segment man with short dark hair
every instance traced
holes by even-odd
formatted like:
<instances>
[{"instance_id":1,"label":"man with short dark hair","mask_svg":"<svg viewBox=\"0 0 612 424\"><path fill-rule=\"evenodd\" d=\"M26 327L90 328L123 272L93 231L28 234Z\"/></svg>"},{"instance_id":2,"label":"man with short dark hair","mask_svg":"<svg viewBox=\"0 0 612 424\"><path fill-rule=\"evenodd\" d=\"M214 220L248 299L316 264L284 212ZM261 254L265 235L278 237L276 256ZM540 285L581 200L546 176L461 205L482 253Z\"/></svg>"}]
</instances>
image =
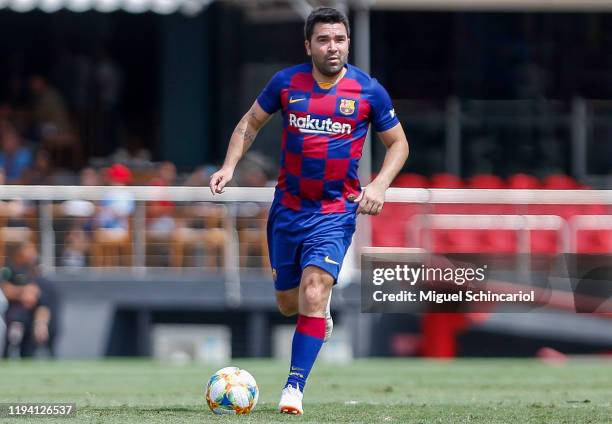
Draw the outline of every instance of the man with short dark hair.
<instances>
[{"instance_id":1,"label":"man with short dark hair","mask_svg":"<svg viewBox=\"0 0 612 424\"><path fill-rule=\"evenodd\" d=\"M34 355L38 348L47 348L49 354L53 354L54 340L56 333L56 322L57 302L55 290L51 283L41 278L37 272L38 252L34 243L27 241L19 244L9 264L0 269L0 289L8 301L8 309L6 313L6 343L4 349L4 356L13 357L29 357Z\"/></svg>"},{"instance_id":2,"label":"man with short dark hair","mask_svg":"<svg viewBox=\"0 0 612 424\"><path fill-rule=\"evenodd\" d=\"M0 166L4 171L5 181L10 184L22 184L26 173L32 162L32 154L30 150L23 145L21 136L16 128L11 122L5 120L0 122Z\"/></svg>"},{"instance_id":3,"label":"man with short dark hair","mask_svg":"<svg viewBox=\"0 0 612 424\"><path fill-rule=\"evenodd\" d=\"M323 342L330 336L333 324L329 310L331 292L355 229L356 214L378 215L383 208L385 192L408 158L408 144L387 92L374 78L348 63L350 36L349 21L343 13L331 8L320 8L313 11L307 19L304 30L306 51L312 61L282 70L273 77L238 124L232 135L223 167L211 177L210 187L213 194L220 193L232 178L237 163L253 142L259 130L277 110L281 110L284 124L281 146L282 152L280 173L268 219L268 243L278 306L281 313L287 316L299 314L293 340L290 372L279 403L280 413L303 414L302 401L304 386ZM358 178L358 164L370 122L387 149L383 165L376 178L362 190Z\"/></svg>"}]
</instances>

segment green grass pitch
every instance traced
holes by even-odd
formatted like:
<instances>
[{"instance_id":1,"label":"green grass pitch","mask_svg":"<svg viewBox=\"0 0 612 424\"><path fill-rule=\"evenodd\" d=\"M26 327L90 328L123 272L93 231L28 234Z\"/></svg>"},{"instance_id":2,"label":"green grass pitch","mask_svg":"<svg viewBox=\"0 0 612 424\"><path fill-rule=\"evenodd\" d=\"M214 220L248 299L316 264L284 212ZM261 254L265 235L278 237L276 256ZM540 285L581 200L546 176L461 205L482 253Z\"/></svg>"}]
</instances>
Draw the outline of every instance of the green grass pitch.
<instances>
[{"instance_id":1,"label":"green grass pitch","mask_svg":"<svg viewBox=\"0 0 612 424\"><path fill-rule=\"evenodd\" d=\"M227 364L245 368L254 375L260 388L260 402L250 416L216 416L210 412L204 401L203 390L209 376L220 367L194 363L179 365L143 360L20 362L0 362L0 402L77 402L77 417L67 421L77 423L259 423L282 422L316 423L341 422L360 423L608 423L612 422L612 361L594 360L571 360L560 366L551 366L532 360L460 360L445 362L404 359L360 360L346 365L316 364L306 388L305 399L305 415L301 417L279 415L276 410L280 389L286 377L287 363L268 360L237 360ZM41 422L41 418L5 418L5 423Z\"/></svg>"}]
</instances>

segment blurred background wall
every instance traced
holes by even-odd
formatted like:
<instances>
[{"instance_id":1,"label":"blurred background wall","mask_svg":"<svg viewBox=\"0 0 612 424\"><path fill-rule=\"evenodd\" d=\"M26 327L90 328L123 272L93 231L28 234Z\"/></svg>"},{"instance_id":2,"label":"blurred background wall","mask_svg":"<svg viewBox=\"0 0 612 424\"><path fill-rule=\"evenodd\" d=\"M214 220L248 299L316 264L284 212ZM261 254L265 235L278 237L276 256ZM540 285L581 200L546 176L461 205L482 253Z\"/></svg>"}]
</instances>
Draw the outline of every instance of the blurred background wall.
<instances>
[{"instance_id":1,"label":"blurred background wall","mask_svg":"<svg viewBox=\"0 0 612 424\"><path fill-rule=\"evenodd\" d=\"M389 89L414 148L410 170L427 175L448 170L468 177L475 173L490 172L505 176L519 171L544 175L557 171L581 178L593 177L598 186L609 170L609 100L612 94L610 78L610 14L597 12L507 12L395 10L371 10L371 72ZM279 68L306 60L302 44L302 18L288 2L220 2L213 2L195 15L85 11L78 13L62 10L49 14L36 9L23 13L0 9L1 47L0 100L13 108L27 110L31 97L27 84L32 75L41 75L56 89L65 102L83 151L82 165L89 159L108 156L122 148L134 154L144 148L155 160L171 159L183 170L223 160L225 144L237 120L272 74ZM275 159L278 155L279 119L266 128L254 148ZM584 110L585 139L576 140L576 121ZM383 152L378 146L374 150L374 165L380 165ZM581 148L586 157L571 154ZM453 134L455 124L459 125L459 134ZM449 149L458 149L451 159Z\"/></svg>"}]
</instances>

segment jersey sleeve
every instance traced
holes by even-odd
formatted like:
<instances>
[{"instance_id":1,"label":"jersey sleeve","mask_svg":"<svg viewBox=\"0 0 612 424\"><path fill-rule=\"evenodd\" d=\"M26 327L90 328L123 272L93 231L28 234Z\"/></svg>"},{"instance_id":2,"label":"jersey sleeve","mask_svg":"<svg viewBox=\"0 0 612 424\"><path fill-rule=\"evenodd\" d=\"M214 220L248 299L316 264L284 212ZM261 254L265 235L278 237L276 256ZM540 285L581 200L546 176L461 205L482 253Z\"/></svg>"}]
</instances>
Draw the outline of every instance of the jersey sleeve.
<instances>
[{"instance_id":1,"label":"jersey sleeve","mask_svg":"<svg viewBox=\"0 0 612 424\"><path fill-rule=\"evenodd\" d=\"M283 76L281 72L277 72L271 79L262 91L257 98L257 103L261 106L263 110L269 114L273 114L281 108L281 89L283 85Z\"/></svg>"},{"instance_id":2,"label":"jersey sleeve","mask_svg":"<svg viewBox=\"0 0 612 424\"><path fill-rule=\"evenodd\" d=\"M389 95L385 89L376 79L372 79L372 92L371 90L372 97L371 102L372 110L371 121L375 131L382 132L392 128L399 123Z\"/></svg>"}]
</instances>

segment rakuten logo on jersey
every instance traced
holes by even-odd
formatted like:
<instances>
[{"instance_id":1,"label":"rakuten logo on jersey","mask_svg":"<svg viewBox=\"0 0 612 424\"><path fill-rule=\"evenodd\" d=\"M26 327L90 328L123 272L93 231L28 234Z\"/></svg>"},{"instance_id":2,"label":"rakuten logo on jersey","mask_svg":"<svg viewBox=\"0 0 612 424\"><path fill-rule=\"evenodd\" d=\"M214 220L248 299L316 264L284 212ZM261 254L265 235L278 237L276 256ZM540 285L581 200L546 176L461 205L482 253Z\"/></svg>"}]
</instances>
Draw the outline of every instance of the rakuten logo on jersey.
<instances>
[{"instance_id":1,"label":"rakuten logo on jersey","mask_svg":"<svg viewBox=\"0 0 612 424\"><path fill-rule=\"evenodd\" d=\"M350 134L352 131L352 126L347 123L335 122L330 118L324 119L312 118L310 114L303 117L299 117L292 113L289 113L289 125L298 129L301 133L322 134L334 135L339 134Z\"/></svg>"}]
</instances>

